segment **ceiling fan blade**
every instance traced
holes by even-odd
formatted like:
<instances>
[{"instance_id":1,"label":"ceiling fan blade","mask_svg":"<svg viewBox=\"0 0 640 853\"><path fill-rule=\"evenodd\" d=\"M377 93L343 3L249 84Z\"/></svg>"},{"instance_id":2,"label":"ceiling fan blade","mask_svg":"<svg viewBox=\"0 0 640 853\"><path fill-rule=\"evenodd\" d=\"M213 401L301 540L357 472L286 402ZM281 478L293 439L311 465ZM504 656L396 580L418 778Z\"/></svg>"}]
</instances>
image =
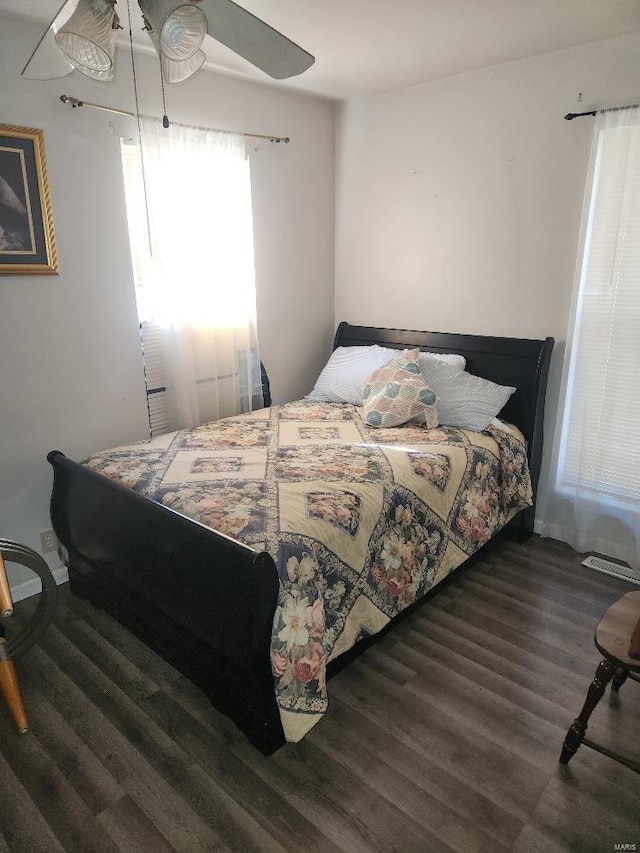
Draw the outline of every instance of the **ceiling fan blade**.
<instances>
[{"instance_id":1,"label":"ceiling fan blade","mask_svg":"<svg viewBox=\"0 0 640 853\"><path fill-rule=\"evenodd\" d=\"M78 0L66 0L60 8L27 62L21 74L27 79L42 80L58 78L70 74L74 69L73 65L67 60L55 41L55 34L69 18L74 11L78 4Z\"/></svg>"},{"instance_id":2,"label":"ceiling fan blade","mask_svg":"<svg viewBox=\"0 0 640 853\"><path fill-rule=\"evenodd\" d=\"M208 34L215 39L275 79L283 79L301 74L311 66L315 60L313 56L260 19L230 0L202 0L201 5L208 20Z\"/></svg>"}]
</instances>

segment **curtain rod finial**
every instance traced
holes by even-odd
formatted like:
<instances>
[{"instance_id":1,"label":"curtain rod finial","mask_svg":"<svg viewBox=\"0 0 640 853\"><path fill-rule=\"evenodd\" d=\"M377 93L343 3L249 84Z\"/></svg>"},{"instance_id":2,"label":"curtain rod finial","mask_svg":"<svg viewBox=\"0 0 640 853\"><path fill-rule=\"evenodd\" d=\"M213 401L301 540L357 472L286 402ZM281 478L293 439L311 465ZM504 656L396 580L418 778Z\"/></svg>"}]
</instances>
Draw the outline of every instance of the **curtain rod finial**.
<instances>
[{"instance_id":1,"label":"curtain rod finial","mask_svg":"<svg viewBox=\"0 0 640 853\"><path fill-rule=\"evenodd\" d=\"M66 104L70 104L74 108L83 106L83 101L68 95L64 94L59 96L62 103Z\"/></svg>"},{"instance_id":2,"label":"curtain rod finial","mask_svg":"<svg viewBox=\"0 0 640 853\"><path fill-rule=\"evenodd\" d=\"M589 111L576 113L569 113L564 116L564 119L569 121L579 117L592 116L596 116L598 111L593 110Z\"/></svg>"}]
</instances>

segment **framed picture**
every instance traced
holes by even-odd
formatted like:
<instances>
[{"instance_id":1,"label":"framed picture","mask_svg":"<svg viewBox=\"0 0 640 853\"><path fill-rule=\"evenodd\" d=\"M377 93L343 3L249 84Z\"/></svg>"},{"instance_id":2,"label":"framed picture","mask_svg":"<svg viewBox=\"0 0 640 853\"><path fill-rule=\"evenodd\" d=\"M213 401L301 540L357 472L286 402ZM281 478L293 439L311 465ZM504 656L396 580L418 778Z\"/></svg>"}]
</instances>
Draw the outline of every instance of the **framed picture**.
<instances>
[{"instance_id":1,"label":"framed picture","mask_svg":"<svg viewBox=\"0 0 640 853\"><path fill-rule=\"evenodd\" d=\"M0 275L27 275L58 274L58 267L51 202L45 160L43 130L0 124Z\"/></svg>"}]
</instances>

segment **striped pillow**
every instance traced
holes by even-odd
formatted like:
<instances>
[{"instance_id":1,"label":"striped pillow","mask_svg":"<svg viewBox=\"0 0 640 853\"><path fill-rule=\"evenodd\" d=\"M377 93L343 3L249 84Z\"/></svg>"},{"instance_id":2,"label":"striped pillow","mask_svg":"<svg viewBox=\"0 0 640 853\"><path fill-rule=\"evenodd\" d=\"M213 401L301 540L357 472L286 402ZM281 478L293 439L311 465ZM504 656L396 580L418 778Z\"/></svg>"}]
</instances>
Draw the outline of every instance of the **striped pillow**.
<instances>
[{"instance_id":1,"label":"striped pillow","mask_svg":"<svg viewBox=\"0 0 640 853\"><path fill-rule=\"evenodd\" d=\"M341 402L359 405L363 402L361 387L363 380L378 368L383 366L399 354L401 350L376 345L364 346L338 347L332 354L317 380L313 389L306 399L330 402ZM464 369L466 361L462 355L419 352L419 362L422 367L423 362L442 361L453 366L458 370Z\"/></svg>"},{"instance_id":2,"label":"striped pillow","mask_svg":"<svg viewBox=\"0 0 640 853\"><path fill-rule=\"evenodd\" d=\"M331 402L351 403L358 405L362 403L362 383L373 371L389 362L391 356L388 349L376 345L364 346L338 347L332 354L318 378L312 391L307 395L306 399Z\"/></svg>"},{"instance_id":3,"label":"striped pillow","mask_svg":"<svg viewBox=\"0 0 640 853\"><path fill-rule=\"evenodd\" d=\"M432 360L420 362L421 371L427 385L436 393L438 400L438 419L440 424L465 428L479 432L483 431L500 412L516 389L510 386L502 386L483 378L455 368L448 364Z\"/></svg>"}]
</instances>

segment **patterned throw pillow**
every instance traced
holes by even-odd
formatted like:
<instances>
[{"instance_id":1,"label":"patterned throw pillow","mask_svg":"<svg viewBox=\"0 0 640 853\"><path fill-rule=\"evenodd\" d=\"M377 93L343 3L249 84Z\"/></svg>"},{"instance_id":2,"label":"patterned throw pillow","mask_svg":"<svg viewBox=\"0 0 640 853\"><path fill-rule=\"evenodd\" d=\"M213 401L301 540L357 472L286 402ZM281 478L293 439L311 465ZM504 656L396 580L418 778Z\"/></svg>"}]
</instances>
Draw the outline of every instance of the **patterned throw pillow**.
<instances>
[{"instance_id":1,"label":"patterned throw pillow","mask_svg":"<svg viewBox=\"0 0 640 853\"><path fill-rule=\"evenodd\" d=\"M438 425L435 394L424 381L420 370L418 350L405 350L384 366L375 370L363 383L362 389L363 395L364 421L372 427L391 427L403 424L418 414L424 415L427 428Z\"/></svg>"}]
</instances>

